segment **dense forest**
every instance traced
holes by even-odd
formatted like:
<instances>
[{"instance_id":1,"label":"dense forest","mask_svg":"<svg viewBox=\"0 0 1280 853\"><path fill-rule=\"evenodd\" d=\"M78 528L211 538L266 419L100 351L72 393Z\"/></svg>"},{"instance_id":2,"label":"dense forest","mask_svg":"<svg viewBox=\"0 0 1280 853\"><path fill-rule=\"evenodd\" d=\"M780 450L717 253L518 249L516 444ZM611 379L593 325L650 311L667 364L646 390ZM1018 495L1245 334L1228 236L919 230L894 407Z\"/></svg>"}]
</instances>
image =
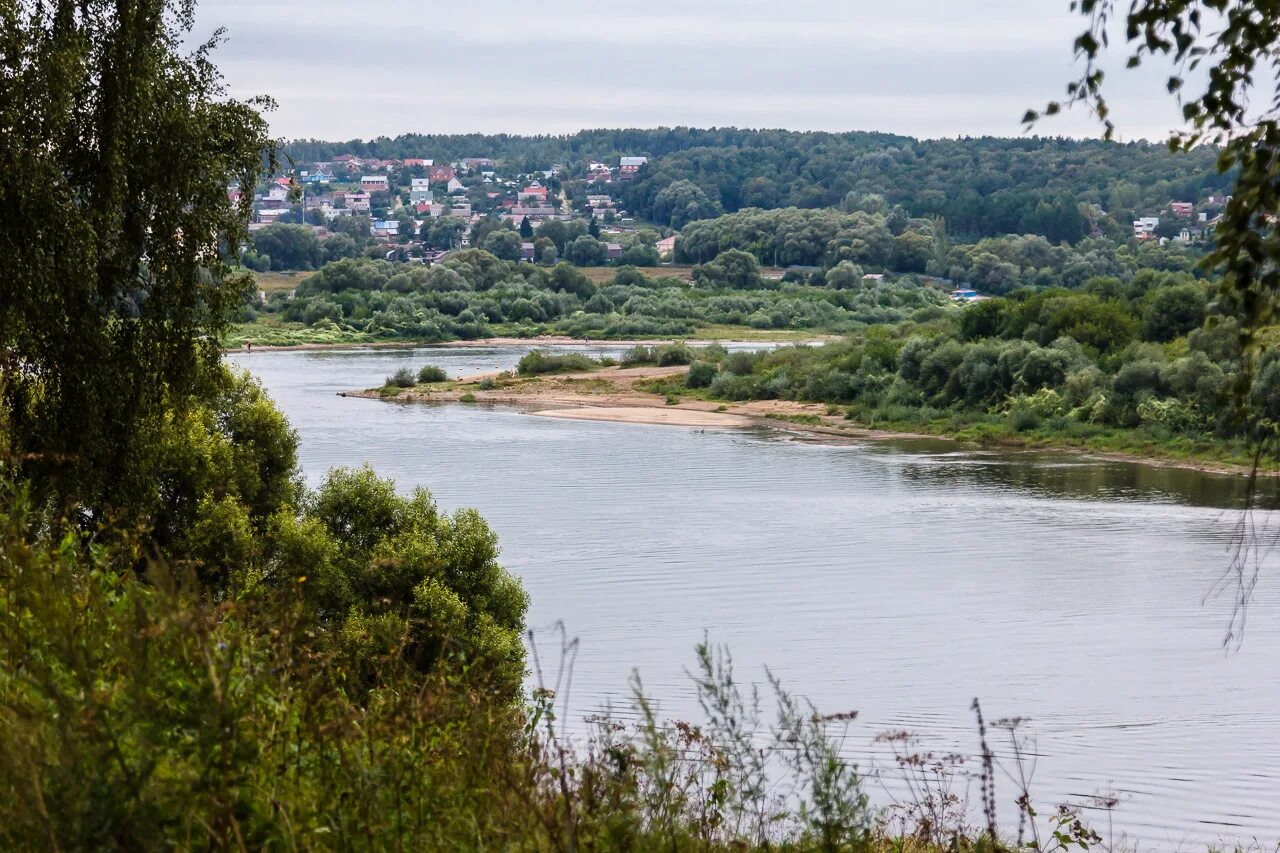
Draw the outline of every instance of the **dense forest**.
<instances>
[{"instance_id":1,"label":"dense forest","mask_svg":"<svg viewBox=\"0 0 1280 853\"><path fill-rule=\"evenodd\" d=\"M1054 243L1081 239L1096 226L1120 236L1134 215L1154 215L1171 200L1197 201L1229 191L1233 175L1217 173L1213 148L1171 155L1165 145L1051 138L968 138L921 140L888 134L860 132L838 133L737 129L658 128L654 129L590 130L564 136L412 135L346 142L294 141L285 150L299 162L325 160L342 153L383 158L428 157L443 160L488 156L515 173L563 165L569 175L581 175L590 161L617 162L618 156L637 155L651 158L622 192L626 207L641 218L678 228L688 221L747 208L858 208L869 195L903 207L910 217L943 217L954 239L969 241L1004 234L1040 233Z\"/></svg>"}]
</instances>

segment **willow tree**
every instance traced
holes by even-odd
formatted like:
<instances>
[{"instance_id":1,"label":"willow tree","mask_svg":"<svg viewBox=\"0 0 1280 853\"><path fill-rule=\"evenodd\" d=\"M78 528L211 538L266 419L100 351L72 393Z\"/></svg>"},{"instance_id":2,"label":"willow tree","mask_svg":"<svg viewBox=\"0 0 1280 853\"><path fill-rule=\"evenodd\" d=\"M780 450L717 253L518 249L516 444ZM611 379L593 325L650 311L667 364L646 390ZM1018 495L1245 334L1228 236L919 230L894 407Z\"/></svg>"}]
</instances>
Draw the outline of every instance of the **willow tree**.
<instances>
[{"instance_id":1,"label":"willow tree","mask_svg":"<svg viewBox=\"0 0 1280 853\"><path fill-rule=\"evenodd\" d=\"M92 516L127 513L131 497L151 476L155 424L162 411L198 394L218 355L218 340L246 287L229 266L245 237L254 183L275 157L258 101L230 100L210 57L219 36L191 46L194 0L0 0L0 218L0 453L8 466L63 508L77 507Z\"/></svg>"}]
</instances>

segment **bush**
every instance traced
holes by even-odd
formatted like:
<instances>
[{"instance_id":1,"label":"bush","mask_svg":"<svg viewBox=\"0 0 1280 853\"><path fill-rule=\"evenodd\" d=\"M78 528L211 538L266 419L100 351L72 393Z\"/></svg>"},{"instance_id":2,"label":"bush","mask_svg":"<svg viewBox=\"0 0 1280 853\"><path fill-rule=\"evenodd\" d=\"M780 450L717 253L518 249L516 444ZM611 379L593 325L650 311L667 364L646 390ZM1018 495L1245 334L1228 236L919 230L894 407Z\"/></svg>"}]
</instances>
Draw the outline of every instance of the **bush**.
<instances>
[{"instance_id":1,"label":"bush","mask_svg":"<svg viewBox=\"0 0 1280 853\"><path fill-rule=\"evenodd\" d=\"M562 355L550 355L538 350L532 350L520 359L517 365L517 374L528 376L557 372L574 371L585 371L594 369L599 366L598 362L580 353L570 353Z\"/></svg>"},{"instance_id":2,"label":"bush","mask_svg":"<svg viewBox=\"0 0 1280 853\"><path fill-rule=\"evenodd\" d=\"M418 383L426 383L443 382L448 379L446 372L440 367L433 365L425 365L419 371L417 377Z\"/></svg>"},{"instance_id":3,"label":"bush","mask_svg":"<svg viewBox=\"0 0 1280 853\"><path fill-rule=\"evenodd\" d=\"M710 386L718 374L718 368L712 363L700 361L693 363L690 367L685 379L685 385L689 388L706 388Z\"/></svg>"},{"instance_id":4,"label":"bush","mask_svg":"<svg viewBox=\"0 0 1280 853\"><path fill-rule=\"evenodd\" d=\"M408 367L402 367L393 374L387 377L385 385L405 388L412 387L417 383L413 373Z\"/></svg>"}]
</instances>

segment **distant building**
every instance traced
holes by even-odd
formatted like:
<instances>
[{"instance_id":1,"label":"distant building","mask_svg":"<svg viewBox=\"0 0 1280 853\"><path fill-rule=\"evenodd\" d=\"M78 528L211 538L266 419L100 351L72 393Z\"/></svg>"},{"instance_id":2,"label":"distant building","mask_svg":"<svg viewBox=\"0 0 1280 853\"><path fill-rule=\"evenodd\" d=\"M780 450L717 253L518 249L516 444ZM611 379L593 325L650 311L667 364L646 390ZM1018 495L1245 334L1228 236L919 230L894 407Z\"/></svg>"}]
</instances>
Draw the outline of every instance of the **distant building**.
<instances>
[{"instance_id":1,"label":"distant building","mask_svg":"<svg viewBox=\"0 0 1280 853\"><path fill-rule=\"evenodd\" d=\"M861 277L863 281L870 284L877 284L884 280L885 276L884 274L865 274Z\"/></svg>"},{"instance_id":2,"label":"distant building","mask_svg":"<svg viewBox=\"0 0 1280 853\"><path fill-rule=\"evenodd\" d=\"M1189 202L1176 202L1172 201L1168 204L1168 208L1174 216L1181 217L1188 217L1192 216L1194 209L1193 203Z\"/></svg>"},{"instance_id":3,"label":"distant building","mask_svg":"<svg viewBox=\"0 0 1280 853\"><path fill-rule=\"evenodd\" d=\"M950 292L951 297L954 301L963 302L968 302L977 301L982 298L977 291L970 289L957 289Z\"/></svg>"},{"instance_id":4,"label":"distant building","mask_svg":"<svg viewBox=\"0 0 1280 853\"><path fill-rule=\"evenodd\" d=\"M623 251L621 244L617 243L608 243L606 246L606 260L617 260L622 257Z\"/></svg>"},{"instance_id":5,"label":"distant building","mask_svg":"<svg viewBox=\"0 0 1280 853\"><path fill-rule=\"evenodd\" d=\"M466 189L464 185L456 178L451 178L447 184L447 192L450 194L461 193L465 193Z\"/></svg>"},{"instance_id":6,"label":"distant building","mask_svg":"<svg viewBox=\"0 0 1280 853\"><path fill-rule=\"evenodd\" d=\"M406 158L403 162L403 166L407 168L416 167L429 167L433 165L433 160L420 158Z\"/></svg>"},{"instance_id":7,"label":"distant building","mask_svg":"<svg viewBox=\"0 0 1280 853\"><path fill-rule=\"evenodd\" d=\"M631 180L643 165L647 163L647 157L621 157L618 173L618 177L620 181L624 181Z\"/></svg>"},{"instance_id":8,"label":"distant building","mask_svg":"<svg viewBox=\"0 0 1280 853\"><path fill-rule=\"evenodd\" d=\"M345 194L345 200L346 208L354 212L368 212L370 209L370 195L362 190L355 192Z\"/></svg>"},{"instance_id":9,"label":"distant building","mask_svg":"<svg viewBox=\"0 0 1280 853\"><path fill-rule=\"evenodd\" d=\"M1160 222L1159 217L1143 217L1133 221L1134 236L1140 239L1150 239L1155 236L1155 232L1158 227Z\"/></svg>"},{"instance_id":10,"label":"distant building","mask_svg":"<svg viewBox=\"0 0 1280 853\"><path fill-rule=\"evenodd\" d=\"M455 171L451 166L443 164L434 164L428 167L428 178L433 183L446 183L455 178Z\"/></svg>"},{"instance_id":11,"label":"distant building","mask_svg":"<svg viewBox=\"0 0 1280 853\"><path fill-rule=\"evenodd\" d=\"M411 183L410 202L415 205L424 203L429 204L431 203L433 196L428 178L412 178Z\"/></svg>"},{"instance_id":12,"label":"distant building","mask_svg":"<svg viewBox=\"0 0 1280 853\"><path fill-rule=\"evenodd\" d=\"M547 188L535 183L524 188L517 193L517 198L520 203L531 201L545 202L547 200L548 192Z\"/></svg>"},{"instance_id":13,"label":"distant building","mask_svg":"<svg viewBox=\"0 0 1280 853\"><path fill-rule=\"evenodd\" d=\"M374 238L389 238L399 236L400 230L400 222L397 220L380 220L374 221L371 225L371 233Z\"/></svg>"},{"instance_id":14,"label":"distant building","mask_svg":"<svg viewBox=\"0 0 1280 853\"><path fill-rule=\"evenodd\" d=\"M544 219L555 215L555 209L547 205L530 206L522 205L514 205L509 210L509 215L517 220L528 216L532 220Z\"/></svg>"},{"instance_id":15,"label":"distant building","mask_svg":"<svg viewBox=\"0 0 1280 853\"><path fill-rule=\"evenodd\" d=\"M531 261L535 260L535 244L531 242L522 242L522 259L526 261Z\"/></svg>"},{"instance_id":16,"label":"distant building","mask_svg":"<svg viewBox=\"0 0 1280 853\"><path fill-rule=\"evenodd\" d=\"M447 213L447 215L467 220L473 216L472 207L469 203L453 203Z\"/></svg>"},{"instance_id":17,"label":"distant building","mask_svg":"<svg viewBox=\"0 0 1280 853\"><path fill-rule=\"evenodd\" d=\"M677 234L672 236L659 240L655 245L660 257L674 256Z\"/></svg>"},{"instance_id":18,"label":"distant building","mask_svg":"<svg viewBox=\"0 0 1280 853\"><path fill-rule=\"evenodd\" d=\"M389 189L388 179L386 175L364 175L360 181L360 189L368 192L385 191Z\"/></svg>"}]
</instances>

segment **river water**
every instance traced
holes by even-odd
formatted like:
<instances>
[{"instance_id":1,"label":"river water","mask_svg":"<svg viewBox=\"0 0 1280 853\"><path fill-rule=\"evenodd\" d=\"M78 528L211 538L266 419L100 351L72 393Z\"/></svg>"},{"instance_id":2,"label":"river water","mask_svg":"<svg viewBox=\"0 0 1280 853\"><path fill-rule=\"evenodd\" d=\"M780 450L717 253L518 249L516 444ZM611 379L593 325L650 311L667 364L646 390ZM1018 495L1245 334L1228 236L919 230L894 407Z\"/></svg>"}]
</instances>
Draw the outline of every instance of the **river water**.
<instances>
[{"instance_id":1,"label":"river water","mask_svg":"<svg viewBox=\"0 0 1280 853\"><path fill-rule=\"evenodd\" d=\"M1107 792L1120 800L1112 815L1093 812L1095 821L1143 849L1194 849L1225 840L1276 846L1280 831L1280 581L1265 567L1249 609L1242 643L1224 650L1233 596L1210 596L1229 559L1244 493L1239 479L1059 454L969 451L932 441L823 446L761 430L706 430L543 418L506 407L398 404L336 396L339 391L375 386L398 367L437 363L454 376L512 367L522 350L431 347L417 350L264 352L231 357L258 375L299 432L301 469L312 486L333 466L368 463L404 491L424 485L445 509L476 507L500 535L504 563L526 585L544 662L558 658L557 620L581 640L569 700L576 715L628 703L628 676L637 670L666 715L689 718L697 709L686 670L703 635L731 648L740 680L763 680L765 666L824 711L860 711L844 745L865 771L880 768L885 781L867 781L872 798L884 805L898 789L892 758L873 738L887 729L910 729L925 749L973 754L978 738L969 705L978 696L988 717L1023 716L1037 756L1032 793L1043 807ZM999 809L1010 820L1015 791L1000 778ZM1257 512L1253 521L1266 532L1272 516Z\"/></svg>"}]
</instances>

